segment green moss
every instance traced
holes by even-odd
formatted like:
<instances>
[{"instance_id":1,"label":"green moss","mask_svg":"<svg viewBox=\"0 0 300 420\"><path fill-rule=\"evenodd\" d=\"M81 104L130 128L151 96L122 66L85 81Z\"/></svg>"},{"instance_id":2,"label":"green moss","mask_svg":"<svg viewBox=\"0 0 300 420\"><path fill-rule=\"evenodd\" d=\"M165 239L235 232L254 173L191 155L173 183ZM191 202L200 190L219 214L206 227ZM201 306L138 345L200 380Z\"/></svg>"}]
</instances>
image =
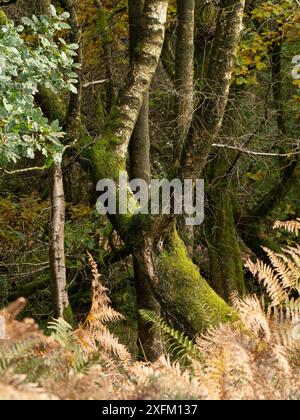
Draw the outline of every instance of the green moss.
<instances>
[{"instance_id":1,"label":"green moss","mask_svg":"<svg viewBox=\"0 0 300 420\"><path fill-rule=\"evenodd\" d=\"M115 135L115 132L121 125L118 107L113 107L103 134L91 147L90 154L93 171L96 183L100 179L106 178L113 179L117 179L120 171L126 171L126 159L119 156L116 149L122 143L123 139Z\"/></svg>"},{"instance_id":2,"label":"green moss","mask_svg":"<svg viewBox=\"0 0 300 420\"><path fill-rule=\"evenodd\" d=\"M158 261L158 267L160 279L159 289L159 293L163 296L166 303L166 308L171 308L169 315L176 319L176 323L183 329L191 334L197 333L208 327L233 320L236 316L231 309L210 287L200 274L198 269L189 258L184 244L175 231L169 245L168 250L163 252Z\"/></svg>"},{"instance_id":3,"label":"green moss","mask_svg":"<svg viewBox=\"0 0 300 420\"><path fill-rule=\"evenodd\" d=\"M112 37L109 32L108 28L107 15L107 10L104 9L106 8L100 8L98 14L98 27L99 31L102 36L103 40L104 43L108 43L112 41Z\"/></svg>"},{"instance_id":4,"label":"green moss","mask_svg":"<svg viewBox=\"0 0 300 420\"><path fill-rule=\"evenodd\" d=\"M6 25L8 23L8 19L6 15L3 11L3 10L0 9L0 25Z\"/></svg>"},{"instance_id":5,"label":"green moss","mask_svg":"<svg viewBox=\"0 0 300 420\"><path fill-rule=\"evenodd\" d=\"M70 305L68 305L65 309L63 315L63 319L64 317L65 321L69 323L70 325L75 326L75 323L73 314L72 309Z\"/></svg>"},{"instance_id":6,"label":"green moss","mask_svg":"<svg viewBox=\"0 0 300 420\"><path fill-rule=\"evenodd\" d=\"M215 205L211 220L207 225L207 235L209 239L209 251L211 271L211 280L212 286L216 292L224 298L228 300L233 292L237 291L239 294L244 295L246 291L245 288L242 259L240 247L234 222L231 197L227 186L227 192L225 187L214 192L214 199Z\"/></svg>"},{"instance_id":7,"label":"green moss","mask_svg":"<svg viewBox=\"0 0 300 420\"><path fill-rule=\"evenodd\" d=\"M115 149L116 144L114 140L108 136L99 139L92 147L90 153L94 176L96 180L107 178L112 179L117 179L120 171L126 170L126 163L124 159L120 158Z\"/></svg>"},{"instance_id":8,"label":"green moss","mask_svg":"<svg viewBox=\"0 0 300 420\"><path fill-rule=\"evenodd\" d=\"M66 105L64 101L55 93L49 89L45 88L43 85L39 85L39 91L36 96L38 103L42 105L42 108L45 114L50 121L58 120L61 125L63 125L65 121L66 115Z\"/></svg>"}]
</instances>

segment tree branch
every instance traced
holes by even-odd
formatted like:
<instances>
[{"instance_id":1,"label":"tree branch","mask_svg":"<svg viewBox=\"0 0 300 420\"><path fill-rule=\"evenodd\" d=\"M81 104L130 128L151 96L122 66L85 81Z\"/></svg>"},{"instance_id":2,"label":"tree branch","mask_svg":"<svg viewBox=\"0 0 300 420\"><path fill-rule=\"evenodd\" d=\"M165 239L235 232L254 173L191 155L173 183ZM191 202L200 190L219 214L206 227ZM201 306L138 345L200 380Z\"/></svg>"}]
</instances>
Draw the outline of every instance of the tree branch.
<instances>
[{"instance_id":1,"label":"tree branch","mask_svg":"<svg viewBox=\"0 0 300 420\"><path fill-rule=\"evenodd\" d=\"M236 146L232 146L224 144L212 144L212 147L223 148L225 148L235 150L249 155L260 156L279 157L290 157L296 155L300 155L300 151L287 153L272 153L255 151L246 149Z\"/></svg>"},{"instance_id":2,"label":"tree branch","mask_svg":"<svg viewBox=\"0 0 300 420\"><path fill-rule=\"evenodd\" d=\"M43 167L36 167L24 168L11 171L6 170L2 168L0 168L0 172L1 170L3 173L11 175L24 173L29 172L38 171L42 171L47 169L46 166L41 166Z\"/></svg>"}]
</instances>

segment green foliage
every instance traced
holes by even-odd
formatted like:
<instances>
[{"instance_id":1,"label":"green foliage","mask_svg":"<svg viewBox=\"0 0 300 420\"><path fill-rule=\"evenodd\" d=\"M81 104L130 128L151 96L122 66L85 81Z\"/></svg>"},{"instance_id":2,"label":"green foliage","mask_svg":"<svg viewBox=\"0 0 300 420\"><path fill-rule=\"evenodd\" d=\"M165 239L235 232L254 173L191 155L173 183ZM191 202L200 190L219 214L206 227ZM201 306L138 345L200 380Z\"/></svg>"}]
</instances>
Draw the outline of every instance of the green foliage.
<instances>
[{"instance_id":1,"label":"green foliage","mask_svg":"<svg viewBox=\"0 0 300 420\"><path fill-rule=\"evenodd\" d=\"M35 340L26 339L26 340L19 341L8 345L9 346L0 346L0 376L6 370L13 364L17 364L23 359L29 356L34 348L37 344L39 343Z\"/></svg>"},{"instance_id":2,"label":"green foliage","mask_svg":"<svg viewBox=\"0 0 300 420\"><path fill-rule=\"evenodd\" d=\"M73 329L71 325L64 320L63 318L59 318L48 323L48 329L52 331L52 337L64 348L70 345L70 343L72 340L72 336L70 333Z\"/></svg>"},{"instance_id":3,"label":"green foliage","mask_svg":"<svg viewBox=\"0 0 300 420\"><path fill-rule=\"evenodd\" d=\"M241 85L245 84L249 85L258 84L258 75L269 69L269 64L268 55L271 48L280 43L294 44L299 38L300 32L300 17L299 8L294 0L283 0L279 2L272 0L264 0L266 1L256 2L253 8L249 8L249 12L245 15L245 27L242 36L234 74L234 80L237 85Z\"/></svg>"},{"instance_id":4,"label":"green foliage","mask_svg":"<svg viewBox=\"0 0 300 420\"><path fill-rule=\"evenodd\" d=\"M146 324L152 324L152 329L162 333L166 345L170 353L176 358L180 359L189 357L192 358L200 359L201 355L199 351L194 342L189 339L184 333L185 332L180 332L170 326L161 318L153 311L143 309L138 312Z\"/></svg>"},{"instance_id":5,"label":"green foliage","mask_svg":"<svg viewBox=\"0 0 300 420\"><path fill-rule=\"evenodd\" d=\"M58 94L62 90L76 92L77 75L74 71L76 66L73 61L76 54L77 45L73 44L68 45L62 37L55 40L55 34L59 31L71 29L65 20L70 16L67 12L57 16L56 10L52 7L52 17L42 16L29 18L25 16L22 20L22 24L16 27L12 21L0 26L0 165L4 165L10 162L15 162L22 157L33 158L38 150L45 156L52 156L54 160L60 161L62 150L61 140L63 136L57 120L50 124L44 116L41 109L35 105L34 97L40 84Z\"/></svg>"}]
</instances>

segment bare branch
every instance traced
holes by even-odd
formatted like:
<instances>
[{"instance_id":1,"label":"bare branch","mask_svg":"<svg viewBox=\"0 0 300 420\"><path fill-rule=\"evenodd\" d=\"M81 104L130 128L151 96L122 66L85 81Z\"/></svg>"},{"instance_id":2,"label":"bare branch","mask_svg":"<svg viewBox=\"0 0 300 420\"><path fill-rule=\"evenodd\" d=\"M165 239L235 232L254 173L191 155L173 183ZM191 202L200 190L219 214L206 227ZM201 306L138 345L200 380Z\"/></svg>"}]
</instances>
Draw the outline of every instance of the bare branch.
<instances>
[{"instance_id":1,"label":"bare branch","mask_svg":"<svg viewBox=\"0 0 300 420\"><path fill-rule=\"evenodd\" d=\"M261 156L280 157L288 157L296 155L300 155L300 151L287 153L273 153L254 151L246 149L236 146L232 146L224 144L212 144L212 147L225 148L234 150L250 155Z\"/></svg>"},{"instance_id":2,"label":"bare branch","mask_svg":"<svg viewBox=\"0 0 300 420\"><path fill-rule=\"evenodd\" d=\"M84 84L83 83L83 88L88 88L88 87L100 84L103 84L107 82L108 81L110 80L106 78L106 79L99 80L88 82Z\"/></svg>"},{"instance_id":3,"label":"bare branch","mask_svg":"<svg viewBox=\"0 0 300 420\"><path fill-rule=\"evenodd\" d=\"M24 168L16 170L10 171L3 169L5 168L0 168L0 171L6 174L11 175L25 173L27 172L40 171L46 170L48 168L45 166L41 166L43 167L36 167Z\"/></svg>"}]
</instances>

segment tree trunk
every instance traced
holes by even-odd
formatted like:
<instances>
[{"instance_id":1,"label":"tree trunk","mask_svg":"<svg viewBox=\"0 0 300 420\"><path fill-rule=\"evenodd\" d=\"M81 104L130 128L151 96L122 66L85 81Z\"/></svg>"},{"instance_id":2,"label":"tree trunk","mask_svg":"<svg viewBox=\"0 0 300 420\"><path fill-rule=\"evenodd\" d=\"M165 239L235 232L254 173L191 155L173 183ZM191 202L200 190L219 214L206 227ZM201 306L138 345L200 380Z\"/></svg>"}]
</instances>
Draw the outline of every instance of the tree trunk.
<instances>
[{"instance_id":1,"label":"tree trunk","mask_svg":"<svg viewBox=\"0 0 300 420\"><path fill-rule=\"evenodd\" d=\"M51 0L39 0L39 10L38 10L41 15L51 16L51 11L50 7L51 3Z\"/></svg>"},{"instance_id":2,"label":"tree trunk","mask_svg":"<svg viewBox=\"0 0 300 420\"><path fill-rule=\"evenodd\" d=\"M130 175L131 179L144 179L149 186L151 178L150 147L149 118L149 95L147 91L142 105L136 125L133 131L129 146L130 168ZM154 311L159 316L161 315L159 302L155 299L151 286L148 281L143 275L138 258L133 254L134 270L136 286L137 305L139 309L146 309ZM161 337L159 333L154 331L149 331L149 325L146 325L143 320L139 317L138 326L138 346L140 349L140 354L141 358L146 356L147 360L152 361L158 358L162 353ZM129 0L128 4L129 10L130 46L130 65L133 65L137 47L142 29L142 20L144 8L144 0Z\"/></svg>"},{"instance_id":3,"label":"tree trunk","mask_svg":"<svg viewBox=\"0 0 300 420\"><path fill-rule=\"evenodd\" d=\"M207 85L203 93L205 100L204 104L199 108L195 115L193 129L190 133L188 143L182 158L183 173L185 177L200 177L205 166L213 143L216 139L219 133L221 128L228 99L233 68L234 68L238 44L242 27L243 13L245 4L245 0L220 0L220 9L217 21L217 26L215 35L209 64L209 68L206 78Z\"/></svg>"},{"instance_id":4,"label":"tree trunk","mask_svg":"<svg viewBox=\"0 0 300 420\"><path fill-rule=\"evenodd\" d=\"M172 217L132 216L128 214L109 216L114 227L128 245L132 246L143 276L151 285L165 312L182 328L192 335L209 326L231 320L234 316L230 307L209 286L201 276L197 268L188 257L185 246L177 234ZM148 91L159 60L163 44L168 2L164 0L146 0L144 12L144 23L139 50L130 69L126 83L113 109L104 135L93 143L91 150L91 159L95 181L105 178L118 179L119 171L126 168L127 149L146 94ZM209 134L209 142L218 134L227 101L230 82L241 25L244 2L223 1L219 21L219 30L218 41L215 47L215 56L211 63L219 68L211 70L214 82L211 86L214 90L212 104L216 106L217 119L214 119L210 108L206 108L209 112L209 123L205 125L207 130L212 130ZM185 162L186 166L183 171L189 179L196 171L199 176L199 165L197 160L194 169ZM194 157L195 148L191 147L188 155ZM224 4L230 3L227 10ZM221 44L225 42L225 47Z\"/></svg>"},{"instance_id":5,"label":"tree trunk","mask_svg":"<svg viewBox=\"0 0 300 420\"><path fill-rule=\"evenodd\" d=\"M104 177L112 177L117 179L120 170L126 170L126 162L127 152L132 133L135 126L146 94L149 90L152 79L155 73L160 56L164 38L166 15L168 4L168 0L148 0L145 4L144 27L139 53L136 57L134 63L129 72L126 84L118 97L116 104L113 106L105 133L93 146L91 151L94 176L97 181Z\"/></svg>"},{"instance_id":6,"label":"tree trunk","mask_svg":"<svg viewBox=\"0 0 300 420\"><path fill-rule=\"evenodd\" d=\"M195 15L195 0L177 0L177 11L178 19L175 64L175 84L177 97L176 98L176 108L177 124L176 141L174 147L174 155L175 161L180 159L182 151L190 126L192 120L194 104L194 37Z\"/></svg>"},{"instance_id":7,"label":"tree trunk","mask_svg":"<svg viewBox=\"0 0 300 420\"><path fill-rule=\"evenodd\" d=\"M209 203L210 211L206 228L209 244L210 275L212 288L223 298L228 301L233 292L237 292L242 295L245 294L245 290L243 270L243 264L239 241L236 231L234 220L232 203L233 199L232 185L226 179L217 186L214 187L211 194Z\"/></svg>"},{"instance_id":8,"label":"tree trunk","mask_svg":"<svg viewBox=\"0 0 300 420\"><path fill-rule=\"evenodd\" d=\"M193 115L194 103L194 39L195 17L195 0L177 0L177 14L178 18L176 43L175 66L175 77L176 97L175 112L177 120L177 129L175 135L176 137L174 147L174 161L179 162L191 123ZM193 226L186 226L184 218L180 216L178 226L181 236L186 244L189 256L193 258L194 238L194 231Z\"/></svg>"},{"instance_id":9,"label":"tree trunk","mask_svg":"<svg viewBox=\"0 0 300 420\"><path fill-rule=\"evenodd\" d=\"M51 285L54 317L61 317L67 320L68 322L73 323L73 316L68 296L67 287L67 280L65 258L64 240L65 218L65 203L62 168L60 164L53 163L50 173L50 207L49 240L49 256L51 276ZM60 105L59 101L55 99L55 107L48 94L47 90L42 89L36 100L42 101L41 107L44 111L46 116L52 121L57 118L63 122L64 129L66 130L68 139L72 138L74 140L77 138L80 115L81 93L81 84L79 79L78 95L70 93L70 99L66 112L59 116ZM72 42L78 42L78 29L77 18L73 0L64 0L63 5L70 14L70 21L72 30L71 35ZM40 13L50 16L51 12L50 6L51 0L40 0L39 5ZM79 51L77 62L79 62L81 57Z\"/></svg>"},{"instance_id":10,"label":"tree trunk","mask_svg":"<svg viewBox=\"0 0 300 420\"><path fill-rule=\"evenodd\" d=\"M260 258L264 260L267 258L265 253L262 249L263 246L271 248L275 246L263 234L263 221L281 204L295 184L297 180L297 170L299 163L299 155L295 155L290 157L279 157L279 172L280 176L278 180L275 180L274 184L268 192L260 200L257 204L254 209L250 210L247 215L240 220L240 230L242 238L249 248ZM276 113L276 120L278 133L279 147L279 152L283 154L288 153L292 149L286 146L285 141L289 134L285 120L283 105L284 96L282 74L282 42L277 43L270 47L270 56L272 83L273 99L274 106Z\"/></svg>"},{"instance_id":11,"label":"tree trunk","mask_svg":"<svg viewBox=\"0 0 300 420\"><path fill-rule=\"evenodd\" d=\"M154 237L145 235L136 254L143 272L144 277L148 278L149 282L152 286L161 304L163 312L172 322L175 327L186 332L191 338L209 327L218 325L235 319L235 315L231 309L222 298L217 295L203 278L200 274L198 269L189 258L186 247L180 238L174 226L170 225L166 220L163 220L160 232L166 232Z\"/></svg>"},{"instance_id":12,"label":"tree trunk","mask_svg":"<svg viewBox=\"0 0 300 420\"><path fill-rule=\"evenodd\" d=\"M100 0L95 0L95 2L98 7L100 33L102 37L105 68L106 78L107 78L106 95L106 113L109 114L111 110L113 103L115 95L115 91L113 79L113 70L112 49L111 45L112 39L108 26L107 15L109 13Z\"/></svg>"},{"instance_id":13,"label":"tree trunk","mask_svg":"<svg viewBox=\"0 0 300 420\"><path fill-rule=\"evenodd\" d=\"M65 205L64 198L63 181L61 167L54 163L51 172L51 184L50 203L51 213L50 217L49 246L49 256L51 272L51 283L53 307L54 317L61 317L69 320L72 318L70 306L68 298L65 261L64 242Z\"/></svg>"}]
</instances>

